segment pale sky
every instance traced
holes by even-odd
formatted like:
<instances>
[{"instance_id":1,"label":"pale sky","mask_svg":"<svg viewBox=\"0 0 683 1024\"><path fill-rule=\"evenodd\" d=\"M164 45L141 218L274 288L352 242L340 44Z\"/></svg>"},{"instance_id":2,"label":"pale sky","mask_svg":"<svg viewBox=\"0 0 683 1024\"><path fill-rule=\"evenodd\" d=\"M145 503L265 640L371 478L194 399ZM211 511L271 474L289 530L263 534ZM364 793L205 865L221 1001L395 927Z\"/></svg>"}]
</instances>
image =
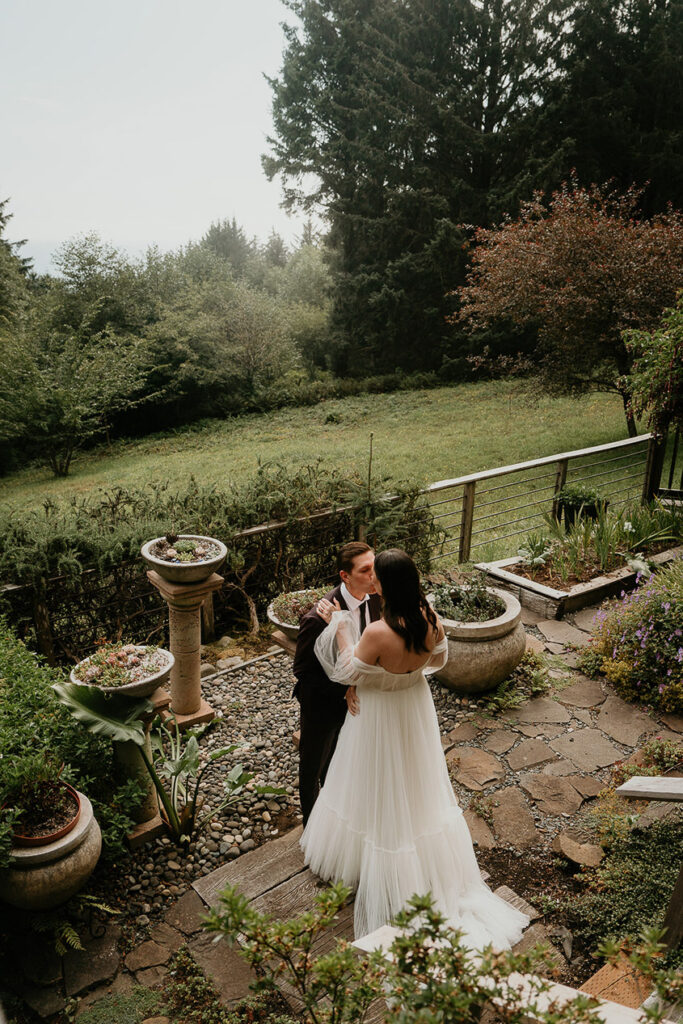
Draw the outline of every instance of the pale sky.
<instances>
[{"instance_id":1,"label":"pale sky","mask_svg":"<svg viewBox=\"0 0 683 1024\"><path fill-rule=\"evenodd\" d=\"M13 217L5 236L10 240L29 239L21 254L34 258L37 271L50 270L49 256L65 239L93 230L134 257L153 243L166 250L200 238L213 221L234 216L248 233L265 240L273 227L290 242L302 231L303 216L289 217L280 207L281 185L266 180L259 161L271 129L271 91L262 74L277 75L285 42L280 23L293 15L277 0L0 0L0 200L9 197Z\"/></svg>"}]
</instances>

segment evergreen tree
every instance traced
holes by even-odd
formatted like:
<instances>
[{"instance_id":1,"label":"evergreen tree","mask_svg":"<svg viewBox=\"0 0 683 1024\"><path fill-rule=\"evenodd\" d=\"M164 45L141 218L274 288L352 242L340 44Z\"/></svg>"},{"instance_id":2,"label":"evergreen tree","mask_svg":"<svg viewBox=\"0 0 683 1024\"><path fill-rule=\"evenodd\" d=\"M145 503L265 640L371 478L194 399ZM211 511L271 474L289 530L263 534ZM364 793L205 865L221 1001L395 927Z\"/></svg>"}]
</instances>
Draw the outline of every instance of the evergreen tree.
<instances>
[{"instance_id":1,"label":"evergreen tree","mask_svg":"<svg viewBox=\"0 0 683 1024\"><path fill-rule=\"evenodd\" d=\"M562 75L554 84L542 130L548 147L562 153L560 172L565 177L574 169L583 184L611 179L620 187L646 186L641 207L646 215L664 211L669 203L678 208L683 207L683 2L677 0L584 0L576 6Z\"/></svg>"},{"instance_id":2,"label":"evergreen tree","mask_svg":"<svg viewBox=\"0 0 683 1024\"><path fill-rule=\"evenodd\" d=\"M287 47L280 77L272 80L274 132L264 166L269 177L282 175L286 205L320 209L328 216L336 277L332 326L340 340L336 369L363 373L373 369L439 367L450 336L443 319L452 307L444 296L451 282L463 279L466 241L462 222L485 224L513 205L529 186L530 113L539 101L546 78L555 72L568 6L561 0L428 0L285 0L302 25L287 28Z\"/></svg>"},{"instance_id":3,"label":"evergreen tree","mask_svg":"<svg viewBox=\"0 0 683 1024\"><path fill-rule=\"evenodd\" d=\"M222 258L230 262L236 277L242 276L249 260L257 251L256 241L248 238L244 230L233 216L232 220L226 219L213 223L200 242L207 248Z\"/></svg>"}]
</instances>

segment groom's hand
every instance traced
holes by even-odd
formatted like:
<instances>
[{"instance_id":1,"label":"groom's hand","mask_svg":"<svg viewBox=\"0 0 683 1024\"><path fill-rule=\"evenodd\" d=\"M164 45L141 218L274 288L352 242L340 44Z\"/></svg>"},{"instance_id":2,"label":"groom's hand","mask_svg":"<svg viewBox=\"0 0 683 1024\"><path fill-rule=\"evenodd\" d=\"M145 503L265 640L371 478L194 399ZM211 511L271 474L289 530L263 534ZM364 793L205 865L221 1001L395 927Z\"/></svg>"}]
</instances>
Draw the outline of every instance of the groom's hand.
<instances>
[{"instance_id":1,"label":"groom's hand","mask_svg":"<svg viewBox=\"0 0 683 1024\"><path fill-rule=\"evenodd\" d=\"M347 688L345 696L349 713L353 716L358 715L360 710L360 703L355 686L351 686Z\"/></svg>"}]
</instances>

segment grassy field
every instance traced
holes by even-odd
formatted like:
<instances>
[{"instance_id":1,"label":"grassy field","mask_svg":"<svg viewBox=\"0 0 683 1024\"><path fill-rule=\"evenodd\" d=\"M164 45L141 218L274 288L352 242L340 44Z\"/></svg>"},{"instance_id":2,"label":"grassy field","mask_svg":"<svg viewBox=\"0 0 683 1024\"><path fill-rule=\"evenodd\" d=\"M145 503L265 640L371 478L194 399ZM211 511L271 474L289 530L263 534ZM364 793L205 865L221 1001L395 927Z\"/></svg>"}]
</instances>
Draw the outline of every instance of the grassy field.
<instances>
[{"instance_id":1,"label":"grassy field","mask_svg":"<svg viewBox=\"0 0 683 1024\"><path fill-rule=\"evenodd\" d=\"M0 480L0 501L15 508L33 508L49 498L57 502L101 488L139 486L153 480L184 486L190 476L225 489L254 475L259 461L304 466L320 458L327 464L352 467L366 474L370 432L374 432L374 469L377 476L385 474L422 485L485 469L625 438L625 422L620 400L616 396L594 395L581 398L544 399L534 404L521 392L519 383L498 381L423 391L361 396L328 401L314 407L289 409L201 425L200 429L186 428L173 434L126 442L77 455L69 478L54 479L47 468L31 467Z\"/></svg>"}]
</instances>

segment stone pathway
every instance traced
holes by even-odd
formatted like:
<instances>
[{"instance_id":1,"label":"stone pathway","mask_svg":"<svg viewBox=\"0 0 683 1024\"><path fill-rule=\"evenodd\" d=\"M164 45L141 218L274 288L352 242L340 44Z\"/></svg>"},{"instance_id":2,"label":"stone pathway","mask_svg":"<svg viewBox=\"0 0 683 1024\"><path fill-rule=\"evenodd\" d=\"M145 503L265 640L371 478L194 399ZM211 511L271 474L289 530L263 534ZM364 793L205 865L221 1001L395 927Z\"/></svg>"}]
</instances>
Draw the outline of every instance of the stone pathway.
<instances>
[{"instance_id":1,"label":"stone pathway","mask_svg":"<svg viewBox=\"0 0 683 1024\"><path fill-rule=\"evenodd\" d=\"M287 913L296 913L314 892L314 882L306 878L294 832L283 835L273 822L289 807L289 822L296 819L296 757L290 741L297 717L295 703L290 700L291 673L288 659L274 655L250 666L226 665L229 674L204 679L204 696L223 714L223 722L211 735L210 746L242 738L253 744L245 760L260 780L286 787L287 796L268 802L248 794L239 806L215 821L183 859L165 838L141 850L131 861L128 883L138 926L144 930L131 949L123 950L121 926L111 923L101 937L88 939L85 953L71 952L61 962L37 942L24 960L23 999L45 1020L60 1012L69 999L78 998L77 1016L106 993L128 992L135 983L151 988L163 984L170 958L185 943L228 1006L249 994L251 973L239 955L224 942L216 943L201 932L201 918L221 883L234 879L263 907L274 904L261 888L265 863L282 876L278 884L300 875L295 898L284 900ZM558 655L562 663L551 669L554 691L498 716L487 715L475 700L457 697L434 681L432 685L448 766L476 847L482 851L507 851L514 856L530 851L553 851L580 863L595 863L602 853L571 828L578 813L603 787L613 763L629 757L653 734L683 744L683 717L660 715L655 718L618 698L607 684L586 678L576 667L575 647L586 643L594 610L584 609L565 621L545 620L523 608L529 648ZM524 947L551 936L538 920L525 934ZM558 937L557 962L566 969L572 949ZM218 790L221 772L215 769L213 787Z\"/></svg>"}]
</instances>

